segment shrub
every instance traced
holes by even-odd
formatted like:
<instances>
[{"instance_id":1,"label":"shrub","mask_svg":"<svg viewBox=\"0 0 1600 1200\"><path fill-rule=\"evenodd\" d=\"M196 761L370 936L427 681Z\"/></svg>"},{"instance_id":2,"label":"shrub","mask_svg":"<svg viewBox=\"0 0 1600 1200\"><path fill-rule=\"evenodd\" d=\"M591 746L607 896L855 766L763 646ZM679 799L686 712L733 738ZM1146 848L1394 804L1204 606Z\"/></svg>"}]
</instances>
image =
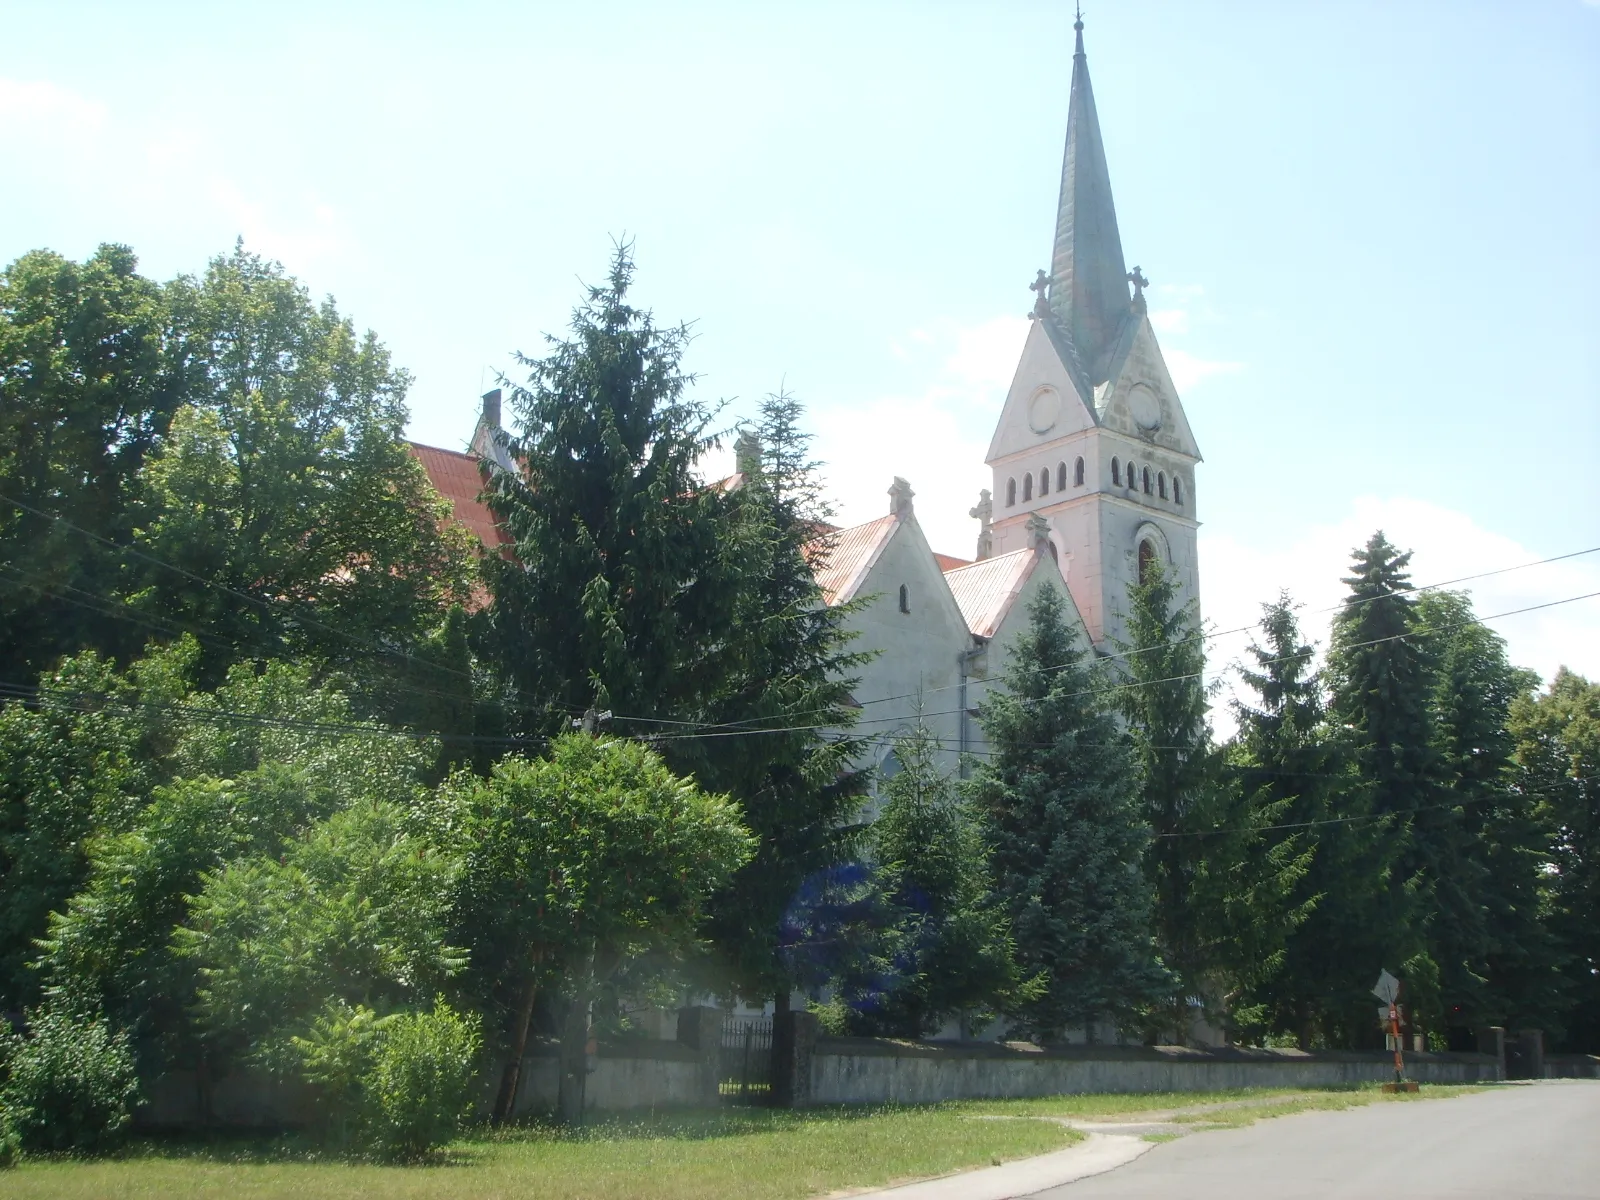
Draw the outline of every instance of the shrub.
<instances>
[{"instance_id":1,"label":"shrub","mask_svg":"<svg viewBox=\"0 0 1600 1200\"><path fill-rule=\"evenodd\" d=\"M23 1149L50 1151L100 1151L115 1145L126 1133L138 1092L134 1058L125 1032L113 1031L103 1017L74 1013L57 1003L27 1013L30 1036L10 1036L6 1052L6 1080L0 1088L0 1104Z\"/></svg>"},{"instance_id":2,"label":"shrub","mask_svg":"<svg viewBox=\"0 0 1600 1200\"><path fill-rule=\"evenodd\" d=\"M308 1036L292 1039L305 1079L321 1087L329 1118L325 1128L330 1139L391 1159L414 1160L454 1138L471 1111L474 1066L482 1040L477 1016L462 1016L440 1001L430 1013L405 1011L381 1017L369 1008L330 1002L312 1024Z\"/></svg>"},{"instance_id":3,"label":"shrub","mask_svg":"<svg viewBox=\"0 0 1600 1200\"><path fill-rule=\"evenodd\" d=\"M440 1002L431 1013L400 1013L388 1021L369 1070L362 1078L361 1119L363 1139L370 1148L390 1158L415 1159L452 1139L472 1112L472 1083L481 1040L477 1015L464 1017Z\"/></svg>"},{"instance_id":4,"label":"shrub","mask_svg":"<svg viewBox=\"0 0 1600 1200\"><path fill-rule=\"evenodd\" d=\"M4 1105L0 1103L0 1171L15 1166L20 1156L21 1146L19 1137L12 1123L9 1111Z\"/></svg>"}]
</instances>

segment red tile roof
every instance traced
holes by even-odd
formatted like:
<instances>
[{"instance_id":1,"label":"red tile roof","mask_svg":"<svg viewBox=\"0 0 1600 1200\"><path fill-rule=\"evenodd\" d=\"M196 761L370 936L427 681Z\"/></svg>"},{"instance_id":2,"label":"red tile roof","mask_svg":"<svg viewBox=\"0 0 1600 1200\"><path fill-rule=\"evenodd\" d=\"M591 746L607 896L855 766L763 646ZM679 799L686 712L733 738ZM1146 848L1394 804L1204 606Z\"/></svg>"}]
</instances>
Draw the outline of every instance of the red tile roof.
<instances>
[{"instance_id":1,"label":"red tile roof","mask_svg":"<svg viewBox=\"0 0 1600 1200\"><path fill-rule=\"evenodd\" d=\"M888 515L867 523L831 533L825 560L816 571L816 578L827 604L845 603L854 598L856 591L886 544L898 521L897 517Z\"/></svg>"},{"instance_id":2,"label":"red tile roof","mask_svg":"<svg viewBox=\"0 0 1600 1200\"><path fill-rule=\"evenodd\" d=\"M479 459L474 455L413 443L407 443L423 467L431 483L441 496L451 502L455 520L474 534L487 549L507 544L510 540L496 524L495 517L479 498L484 482Z\"/></svg>"},{"instance_id":3,"label":"red tile roof","mask_svg":"<svg viewBox=\"0 0 1600 1200\"><path fill-rule=\"evenodd\" d=\"M971 565L972 561L934 551L933 556L941 572L945 572L965 566Z\"/></svg>"}]
</instances>

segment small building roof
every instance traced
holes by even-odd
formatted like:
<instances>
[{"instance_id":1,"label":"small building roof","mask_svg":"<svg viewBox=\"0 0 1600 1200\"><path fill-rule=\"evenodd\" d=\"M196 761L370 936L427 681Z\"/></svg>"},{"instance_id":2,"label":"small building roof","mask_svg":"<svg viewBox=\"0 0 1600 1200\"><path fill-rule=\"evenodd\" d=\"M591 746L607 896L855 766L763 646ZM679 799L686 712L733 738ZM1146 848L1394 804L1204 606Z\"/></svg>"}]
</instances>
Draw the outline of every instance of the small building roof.
<instances>
[{"instance_id":1,"label":"small building roof","mask_svg":"<svg viewBox=\"0 0 1600 1200\"><path fill-rule=\"evenodd\" d=\"M493 514L479 498L485 485L480 460L476 455L409 442L408 447L421 464L435 490L452 504L454 520L474 534L486 549L507 544L510 540L499 527Z\"/></svg>"},{"instance_id":2,"label":"small building roof","mask_svg":"<svg viewBox=\"0 0 1600 1200\"><path fill-rule=\"evenodd\" d=\"M828 606L851 601L898 524L898 517L891 514L860 525L833 532L813 543L821 560L813 559L817 582Z\"/></svg>"},{"instance_id":3,"label":"small building roof","mask_svg":"<svg viewBox=\"0 0 1600 1200\"><path fill-rule=\"evenodd\" d=\"M971 633L977 637L992 638L998 630L1012 604L1031 574L1039 553L1035 548L1026 548L945 571L944 576Z\"/></svg>"}]
</instances>

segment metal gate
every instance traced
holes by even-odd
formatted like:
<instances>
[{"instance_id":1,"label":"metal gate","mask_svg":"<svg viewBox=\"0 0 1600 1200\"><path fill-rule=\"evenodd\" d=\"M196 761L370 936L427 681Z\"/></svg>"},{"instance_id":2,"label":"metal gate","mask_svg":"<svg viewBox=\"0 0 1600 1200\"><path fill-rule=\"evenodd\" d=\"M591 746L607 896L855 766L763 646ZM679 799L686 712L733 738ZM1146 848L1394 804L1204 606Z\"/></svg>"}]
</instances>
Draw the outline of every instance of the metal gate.
<instances>
[{"instance_id":1,"label":"metal gate","mask_svg":"<svg viewBox=\"0 0 1600 1200\"><path fill-rule=\"evenodd\" d=\"M719 1095L727 1103L766 1103L771 1097L771 1055L773 1022L771 1017L729 1017L722 1020L718 1060Z\"/></svg>"}]
</instances>

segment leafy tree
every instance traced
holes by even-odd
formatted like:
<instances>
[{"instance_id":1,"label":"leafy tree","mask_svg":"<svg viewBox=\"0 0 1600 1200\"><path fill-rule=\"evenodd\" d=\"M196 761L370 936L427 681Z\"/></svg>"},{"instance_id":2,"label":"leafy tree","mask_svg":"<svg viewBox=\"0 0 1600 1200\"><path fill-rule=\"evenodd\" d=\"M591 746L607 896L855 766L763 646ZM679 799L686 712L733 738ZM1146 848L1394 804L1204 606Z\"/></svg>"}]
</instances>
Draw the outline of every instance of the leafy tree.
<instances>
[{"instance_id":1,"label":"leafy tree","mask_svg":"<svg viewBox=\"0 0 1600 1200\"><path fill-rule=\"evenodd\" d=\"M780 949L785 916L806 880L847 860L860 833L856 818L868 775L852 765L863 757L850 692L865 656L852 652L844 623L856 608L824 602L815 574L832 548L818 473L800 426L801 406L791 395L766 396L755 432L740 440L742 484L733 497L736 516L747 530L747 573L737 598L738 614L723 637L738 644L738 667L708 705L709 737L681 737L660 743L675 767L693 772L706 788L733 794L757 840L755 855L709 903L706 931L718 949L718 992L731 980L736 990L751 997L771 995L784 1010L796 982Z\"/></svg>"},{"instance_id":2,"label":"leafy tree","mask_svg":"<svg viewBox=\"0 0 1600 1200\"><path fill-rule=\"evenodd\" d=\"M1407 567L1411 554L1399 552L1379 531L1354 556L1345 604L1335 616L1328 665L1331 717L1352 736L1358 764L1369 790L1371 823L1376 841L1392 855L1385 891L1366 917L1381 934L1382 963L1406 963L1428 952L1423 923L1433 903L1432 886L1456 852L1452 823L1433 814L1440 801L1440 781L1430 709L1431 681L1417 627ZM1353 1000L1362 981L1353 981L1344 1041L1370 1044L1377 1034L1365 1000ZM1438 968L1419 962L1424 975Z\"/></svg>"},{"instance_id":3,"label":"leafy tree","mask_svg":"<svg viewBox=\"0 0 1600 1200\"><path fill-rule=\"evenodd\" d=\"M0 274L0 679L15 682L32 678L62 655L90 648L113 654L131 650L148 631L124 622L107 622L105 593L117 588L121 564L113 549L130 538L137 476L184 394L184 379L167 352L168 310L161 287L137 274L135 255L125 246L103 245L81 265L42 249L25 255Z\"/></svg>"},{"instance_id":4,"label":"leafy tree","mask_svg":"<svg viewBox=\"0 0 1600 1200\"><path fill-rule=\"evenodd\" d=\"M1581 1053L1600 1053L1600 685L1562 667L1543 693L1518 695L1511 706L1510 727L1516 743L1516 786L1523 799L1537 803L1536 819L1554 832L1549 847L1545 918L1563 953L1571 1008L1565 1019L1564 1047Z\"/></svg>"},{"instance_id":5,"label":"leafy tree","mask_svg":"<svg viewBox=\"0 0 1600 1200\"><path fill-rule=\"evenodd\" d=\"M1365 994L1372 962L1384 958L1383 930L1378 919L1392 857L1369 815L1370 795L1356 771L1352 747L1342 731L1328 721L1320 672L1312 666L1314 647L1304 639L1291 600L1285 595L1263 609L1262 635L1247 651L1255 666L1240 670L1246 686L1256 694L1254 703L1234 702L1238 731L1228 756L1242 786L1255 794L1257 807L1284 828L1267 837L1273 853L1293 855L1309 846L1310 860L1289 897L1289 909L1304 919L1286 935L1282 956L1251 991L1263 1008L1262 1022L1273 1030L1292 1032L1304 1050L1342 1036L1352 1007Z\"/></svg>"},{"instance_id":6,"label":"leafy tree","mask_svg":"<svg viewBox=\"0 0 1600 1200\"><path fill-rule=\"evenodd\" d=\"M437 840L456 848L463 860L457 938L471 951L480 996L504 1006L510 1064L495 1108L501 1120L510 1113L540 985L556 982L569 1002L561 1040L560 1112L569 1123L582 1120L586 1049L594 997L628 960L649 952L682 955L696 940L706 898L747 860L754 846L735 805L725 797L705 794L690 780L674 774L653 751L635 742L570 733L555 740L546 759L504 758L487 779L460 773L442 790L431 817Z\"/></svg>"},{"instance_id":7,"label":"leafy tree","mask_svg":"<svg viewBox=\"0 0 1600 1200\"><path fill-rule=\"evenodd\" d=\"M239 658L306 657L347 668L372 708L383 712L408 655L468 594L470 538L455 524L402 439L407 379L370 332L362 339L328 301L318 308L282 267L239 249L212 262L202 279L180 278L169 285L175 355L188 384L190 401L175 412L167 436L142 475L142 518L137 534L138 608L206 632L205 673L215 679ZM440 667L431 686L448 686L457 675Z\"/></svg>"},{"instance_id":8,"label":"leafy tree","mask_svg":"<svg viewBox=\"0 0 1600 1200\"><path fill-rule=\"evenodd\" d=\"M710 410L687 395L693 379L680 368L689 331L657 328L650 314L626 303L634 267L627 245L617 247L606 284L590 288L565 340L551 338L546 358L517 357L529 373L527 386L511 385L510 400L519 428L505 447L522 468L493 474L489 504L514 542L513 553L486 560L492 600L482 647L503 676L518 726L527 734L550 735L590 708L641 718L699 720L740 664L741 644L731 636L748 555L757 552L724 489L706 486L695 468L712 443Z\"/></svg>"},{"instance_id":9,"label":"leafy tree","mask_svg":"<svg viewBox=\"0 0 1600 1200\"><path fill-rule=\"evenodd\" d=\"M1045 1038L1101 1019L1134 1020L1170 986L1157 959L1150 926L1152 895L1138 865L1150 837L1137 805L1135 762L1130 744L1101 696L1102 683L1069 624L1059 592L1047 586L1029 606L1030 627L1017 644L1005 677L1006 689L990 694L979 714L994 754L975 772L974 794L982 815L995 888L1009 920L1022 976L1041 979L1043 987L1016 1005L1013 1014L1022 1026Z\"/></svg>"},{"instance_id":10,"label":"leafy tree","mask_svg":"<svg viewBox=\"0 0 1600 1200\"><path fill-rule=\"evenodd\" d=\"M938 742L922 724L894 740L900 770L884 783L885 802L869 833L883 918L881 944L871 961L887 969L867 974L848 972L835 984L849 1013L846 1024L851 1032L915 1038L934 1032L949 1016L983 1017L1036 990L1021 986L1005 915L990 889L981 829L973 813L957 794L954 780L938 766Z\"/></svg>"},{"instance_id":11,"label":"leafy tree","mask_svg":"<svg viewBox=\"0 0 1600 1200\"><path fill-rule=\"evenodd\" d=\"M463 953L445 943L457 862L406 829L406 815L393 803L364 802L330 815L278 855L238 858L207 874L189 905L188 920L174 931L178 954L194 963L198 973L195 1011L210 1037L271 1066L284 1064L293 1038L306 1033L315 1013L330 1001L388 1012L430 1002L464 965Z\"/></svg>"},{"instance_id":12,"label":"leafy tree","mask_svg":"<svg viewBox=\"0 0 1600 1200\"><path fill-rule=\"evenodd\" d=\"M28 965L38 954L36 940L46 934L50 912L61 909L86 879L92 840L127 830L163 775L161 756L170 739L170 721L163 716L163 706L186 691L193 644L185 643L142 660L122 674L92 651L64 660L56 670L45 675L29 700L16 699L0 710L0 1006L16 1010L38 999L38 979Z\"/></svg>"},{"instance_id":13,"label":"leafy tree","mask_svg":"<svg viewBox=\"0 0 1600 1200\"><path fill-rule=\"evenodd\" d=\"M26 1149L49 1151L101 1151L115 1147L126 1135L139 1091L128 1036L111 1028L103 1018L76 1005L58 1001L27 1012L28 1037L4 1031L0 1036L0 1107Z\"/></svg>"}]
</instances>

